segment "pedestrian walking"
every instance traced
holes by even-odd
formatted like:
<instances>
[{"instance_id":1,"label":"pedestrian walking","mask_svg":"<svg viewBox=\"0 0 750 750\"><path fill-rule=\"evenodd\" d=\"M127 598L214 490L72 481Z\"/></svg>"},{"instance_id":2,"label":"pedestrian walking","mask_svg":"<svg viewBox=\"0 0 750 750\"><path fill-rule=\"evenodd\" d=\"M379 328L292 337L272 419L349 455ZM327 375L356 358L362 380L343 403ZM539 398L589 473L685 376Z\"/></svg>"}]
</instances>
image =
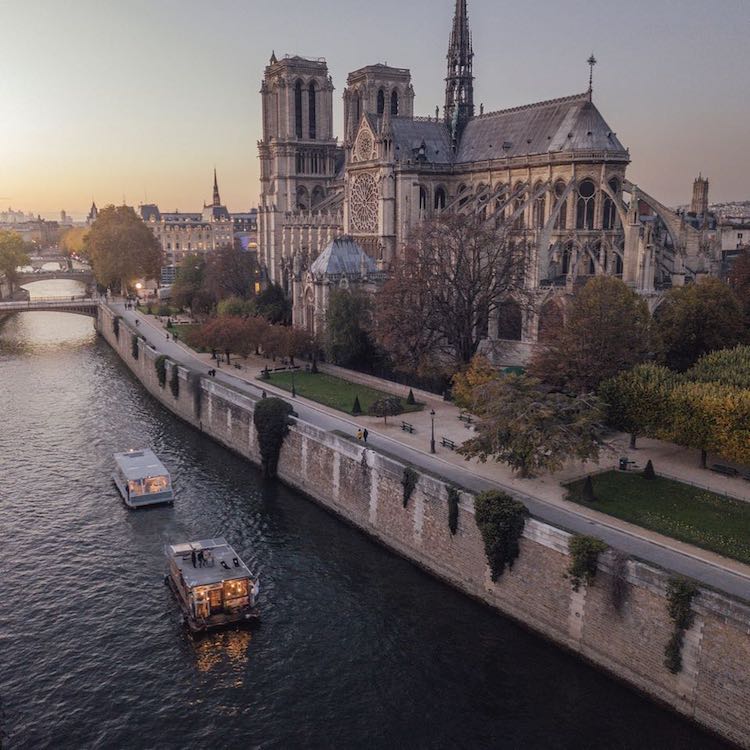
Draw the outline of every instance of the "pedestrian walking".
<instances>
[{"instance_id":1,"label":"pedestrian walking","mask_svg":"<svg viewBox=\"0 0 750 750\"><path fill-rule=\"evenodd\" d=\"M359 429L356 434L356 437L358 441L361 441L363 438L363 433L362 429Z\"/></svg>"},{"instance_id":2,"label":"pedestrian walking","mask_svg":"<svg viewBox=\"0 0 750 750\"><path fill-rule=\"evenodd\" d=\"M363 439L366 444L367 442L369 433L367 429L365 428L363 431Z\"/></svg>"}]
</instances>

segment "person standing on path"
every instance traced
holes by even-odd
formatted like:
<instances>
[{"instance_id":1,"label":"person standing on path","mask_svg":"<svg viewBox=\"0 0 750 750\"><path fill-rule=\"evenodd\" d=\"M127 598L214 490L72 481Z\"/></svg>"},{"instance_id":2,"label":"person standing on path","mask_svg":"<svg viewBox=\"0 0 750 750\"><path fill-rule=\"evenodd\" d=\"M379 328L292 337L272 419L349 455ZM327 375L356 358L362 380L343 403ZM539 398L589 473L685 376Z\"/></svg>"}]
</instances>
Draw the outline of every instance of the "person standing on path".
<instances>
[{"instance_id":1,"label":"person standing on path","mask_svg":"<svg viewBox=\"0 0 750 750\"><path fill-rule=\"evenodd\" d=\"M362 429L359 429L356 434L356 437L358 441L361 441L363 438L363 433Z\"/></svg>"},{"instance_id":2,"label":"person standing on path","mask_svg":"<svg viewBox=\"0 0 750 750\"><path fill-rule=\"evenodd\" d=\"M369 433L367 429L368 428L365 428L362 433L362 438L363 436L364 443L367 443Z\"/></svg>"}]
</instances>

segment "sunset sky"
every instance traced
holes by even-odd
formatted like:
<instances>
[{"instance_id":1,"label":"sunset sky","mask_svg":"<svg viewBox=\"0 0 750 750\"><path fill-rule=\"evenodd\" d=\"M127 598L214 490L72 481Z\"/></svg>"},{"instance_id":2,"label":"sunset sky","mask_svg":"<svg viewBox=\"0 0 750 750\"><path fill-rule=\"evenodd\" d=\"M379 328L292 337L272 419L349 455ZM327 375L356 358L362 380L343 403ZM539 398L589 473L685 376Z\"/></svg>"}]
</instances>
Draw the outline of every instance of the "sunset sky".
<instances>
[{"instance_id":1,"label":"sunset sky","mask_svg":"<svg viewBox=\"0 0 750 750\"><path fill-rule=\"evenodd\" d=\"M62 208L75 215L85 214L93 197L97 204L155 202L163 209L195 210L211 197L212 168L216 165L223 200L232 211L245 211L258 202L257 140L260 136L260 81L271 52L326 58L334 81L337 134L342 134L341 96L348 71L378 62L411 69L418 114L431 114L443 100L445 61L454 0L318 0L314 2L237 0L0 0L0 206L56 216ZM750 102L747 95L750 64L750 8L747 0L630 0L509 2L505 0L468 0L475 48L476 99L489 111L585 91L589 79L586 60L593 50L599 61L595 71L595 103L632 156L629 177L667 205L689 202L693 178L701 171L711 179L711 201L750 199Z\"/></svg>"}]
</instances>

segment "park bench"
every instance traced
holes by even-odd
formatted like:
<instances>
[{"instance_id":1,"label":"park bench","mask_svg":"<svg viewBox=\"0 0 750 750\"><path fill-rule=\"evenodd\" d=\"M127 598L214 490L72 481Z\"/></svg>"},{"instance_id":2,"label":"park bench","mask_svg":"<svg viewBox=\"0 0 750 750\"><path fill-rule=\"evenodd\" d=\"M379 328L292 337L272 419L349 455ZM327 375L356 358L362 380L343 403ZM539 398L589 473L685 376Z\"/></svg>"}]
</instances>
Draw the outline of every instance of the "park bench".
<instances>
[{"instance_id":1,"label":"park bench","mask_svg":"<svg viewBox=\"0 0 750 750\"><path fill-rule=\"evenodd\" d=\"M441 445L450 449L451 450L455 450L455 443L454 441L447 438L447 437L443 436L441 440Z\"/></svg>"},{"instance_id":2,"label":"park bench","mask_svg":"<svg viewBox=\"0 0 750 750\"><path fill-rule=\"evenodd\" d=\"M711 466L711 471L730 477L735 477L739 473L738 470L733 467L725 465L719 464L715 464Z\"/></svg>"},{"instance_id":3,"label":"park bench","mask_svg":"<svg viewBox=\"0 0 750 750\"><path fill-rule=\"evenodd\" d=\"M405 421L401 421L401 430L409 433L412 434L415 432L415 428L412 424Z\"/></svg>"},{"instance_id":4,"label":"park bench","mask_svg":"<svg viewBox=\"0 0 750 750\"><path fill-rule=\"evenodd\" d=\"M467 427L473 423L473 418L470 414L466 412L462 412L458 417L459 420L465 423Z\"/></svg>"},{"instance_id":5,"label":"park bench","mask_svg":"<svg viewBox=\"0 0 750 750\"><path fill-rule=\"evenodd\" d=\"M239 365L241 364L235 362L233 365L234 368L240 370L242 369L242 365Z\"/></svg>"}]
</instances>

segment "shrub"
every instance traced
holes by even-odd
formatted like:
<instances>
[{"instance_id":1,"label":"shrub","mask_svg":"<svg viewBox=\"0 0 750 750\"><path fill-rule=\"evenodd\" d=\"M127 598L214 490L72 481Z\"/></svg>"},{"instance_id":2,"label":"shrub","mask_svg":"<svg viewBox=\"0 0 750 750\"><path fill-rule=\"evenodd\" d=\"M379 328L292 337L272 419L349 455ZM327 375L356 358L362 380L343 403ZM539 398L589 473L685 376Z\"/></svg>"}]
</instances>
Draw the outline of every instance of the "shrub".
<instances>
[{"instance_id":1,"label":"shrub","mask_svg":"<svg viewBox=\"0 0 750 750\"><path fill-rule=\"evenodd\" d=\"M497 580L507 566L511 569L520 552L519 542L528 514L527 508L520 502L500 492L488 491L479 494L475 499L475 519L484 542L485 551L493 582Z\"/></svg>"},{"instance_id":2,"label":"shrub","mask_svg":"<svg viewBox=\"0 0 750 750\"><path fill-rule=\"evenodd\" d=\"M594 490L592 477L588 475L583 485L582 490L582 499L586 502L593 503L597 502L598 499L595 494Z\"/></svg>"},{"instance_id":3,"label":"shrub","mask_svg":"<svg viewBox=\"0 0 750 750\"><path fill-rule=\"evenodd\" d=\"M148 315L152 315L153 311L152 305L149 302L146 307L146 314Z\"/></svg>"},{"instance_id":4,"label":"shrub","mask_svg":"<svg viewBox=\"0 0 750 750\"><path fill-rule=\"evenodd\" d=\"M612 557L612 569L610 581L610 597L613 607L618 613L621 612L628 594L627 571L627 555L619 551L614 551Z\"/></svg>"},{"instance_id":5,"label":"shrub","mask_svg":"<svg viewBox=\"0 0 750 750\"><path fill-rule=\"evenodd\" d=\"M357 394L354 402L351 414L357 416L362 414L362 411L359 399Z\"/></svg>"},{"instance_id":6,"label":"shrub","mask_svg":"<svg viewBox=\"0 0 750 750\"><path fill-rule=\"evenodd\" d=\"M415 398L413 392L414 391L410 388L406 401L407 405L413 405L416 403Z\"/></svg>"},{"instance_id":7,"label":"shrub","mask_svg":"<svg viewBox=\"0 0 750 750\"><path fill-rule=\"evenodd\" d=\"M115 336L119 341L120 325L121 316L115 316L112 321L112 326Z\"/></svg>"},{"instance_id":8,"label":"shrub","mask_svg":"<svg viewBox=\"0 0 750 750\"><path fill-rule=\"evenodd\" d=\"M170 381L170 389L174 398L177 399L179 396L179 388L180 390L178 367L177 363L172 363L172 369Z\"/></svg>"},{"instance_id":9,"label":"shrub","mask_svg":"<svg viewBox=\"0 0 750 750\"><path fill-rule=\"evenodd\" d=\"M642 475L644 479L649 480L655 480L656 476L652 461L649 459L644 470Z\"/></svg>"},{"instance_id":10,"label":"shrub","mask_svg":"<svg viewBox=\"0 0 750 750\"><path fill-rule=\"evenodd\" d=\"M139 343L138 345L139 337L135 334L131 334L131 355L136 361L139 357Z\"/></svg>"},{"instance_id":11,"label":"shrub","mask_svg":"<svg viewBox=\"0 0 750 750\"><path fill-rule=\"evenodd\" d=\"M667 607L668 613L674 624L675 629L665 648L665 665L673 675L682 671L682 646L684 642L684 634L691 627L694 617L692 610L692 602L698 592L697 585L692 581L682 578L673 578L668 581L667 592Z\"/></svg>"},{"instance_id":12,"label":"shrub","mask_svg":"<svg viewBox=\"0 0 750 750\"><path fill-rule=\"evenodd\" d=\"M171 308L167 305L160 305L158 308L158 315L164 317L171 315Z\"/></svg>"},{"instance_id":13,"label":"shrub","mask_svg":"<svg viewBox=\"0 0 750 750\"><path fill-rule=\"evenodd\" d=\"M566 574L571 578L573 590L578 591L582 581L591 586L596 574L599 555L608 548L605 544L596 538L576 534L569 539L569 550L571 557L571 562Z\"/></svg>"},{"instance_id":14,"label":"shrub","mask_svg":"<svg viewBox=\"0 0 750 750\"><path fill-rule=\"evenodd\" d=\"M460 493L458 489L450 485L447 490L448 500L448 523L449 529L452 535L456 534L458 523Z\"/></svg>"},{"instance_id":15,"label":"shrub","mask_svg":"<svg viewBox=\"0 0 750 750\"><path fill-rule=\"evenodd\" d=\"M416 486L418 481L418 474L412 467L408 466L404 468L402 480L401 482L403 487L403 507L406 508Z\"/></svg>"},{"instance_id":16,"label":"shrub","mask_svg":"<svg viewBox=\"0 0 750 750\"><path fill-rule=\"evenodd\" d=\"M284 440L289 431L290 419L289 419L292 409L291 405L279 398L272 397L258 401L255 406L253 418L258 436L263 473L266 478L274 478L276 475L279 455Z\"/></svg>"},{"instance_id":17,"label":"shrub","mask_svg":"<svg viewBox=\"0 0 750 750\"><path fill-rule=\"evenodd\" d=\"M166 366L167 358L165 355L161 355L155 360L154 365L157 375L160 387L164 389L166 382Z\"/></svg>"}]
</instances>

